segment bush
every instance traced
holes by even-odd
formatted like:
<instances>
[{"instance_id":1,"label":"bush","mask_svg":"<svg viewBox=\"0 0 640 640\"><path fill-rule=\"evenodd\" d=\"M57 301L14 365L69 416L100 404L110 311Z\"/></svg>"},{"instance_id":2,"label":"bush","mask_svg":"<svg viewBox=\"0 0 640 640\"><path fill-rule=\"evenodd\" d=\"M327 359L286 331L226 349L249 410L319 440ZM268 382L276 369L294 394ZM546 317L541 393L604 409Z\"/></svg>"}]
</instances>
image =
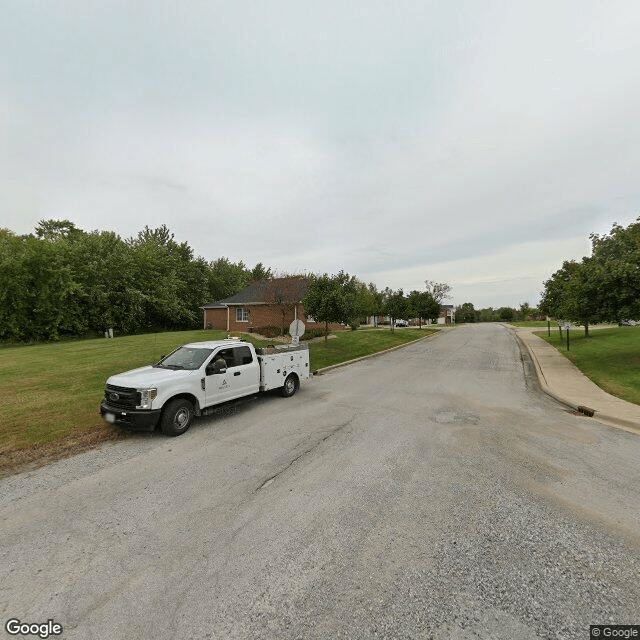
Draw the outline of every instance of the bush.
<instances>
[{"instance_id":1,"label":"bush","mask_svg":"<svg viewBox=\"0 0 640 640\"><path fill-rule=\"evenodd\" d=\"M282 335L282 330L280 327L270 326L263 327L257 327L253 329L253 332L261 335L267 338L273 338L278 337Z\"/></svg>"},{"instance_id":2,"label":"bush","mask_svg":"<svg viewBox=\"0 0 640 640\"><path fill-rule=\"evenodd\" d=\"M309 340L316 337L322 337L326 334L325 333L324 329L307 329L301 339L302 340Z\"/></svg>"}]
</instances>

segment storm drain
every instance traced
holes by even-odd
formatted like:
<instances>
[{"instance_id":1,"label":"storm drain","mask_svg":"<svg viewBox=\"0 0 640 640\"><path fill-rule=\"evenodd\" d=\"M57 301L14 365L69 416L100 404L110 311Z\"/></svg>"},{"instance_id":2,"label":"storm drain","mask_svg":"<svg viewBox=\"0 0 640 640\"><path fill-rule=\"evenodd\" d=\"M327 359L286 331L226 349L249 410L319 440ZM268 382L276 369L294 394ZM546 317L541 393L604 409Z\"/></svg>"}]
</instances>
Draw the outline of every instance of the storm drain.
<instances>
[{"instance_id":1,"label":"storm drain","mask_svg":"<svg viewBox=\"0 0 640 640\"><path fill-rule=\"evenodd\" d=\"M589 417L593 417L595 413L595 410L585 406L581 405L574 410L567 411L573 415L584 415Z\"/></svg>"}]
</instances>

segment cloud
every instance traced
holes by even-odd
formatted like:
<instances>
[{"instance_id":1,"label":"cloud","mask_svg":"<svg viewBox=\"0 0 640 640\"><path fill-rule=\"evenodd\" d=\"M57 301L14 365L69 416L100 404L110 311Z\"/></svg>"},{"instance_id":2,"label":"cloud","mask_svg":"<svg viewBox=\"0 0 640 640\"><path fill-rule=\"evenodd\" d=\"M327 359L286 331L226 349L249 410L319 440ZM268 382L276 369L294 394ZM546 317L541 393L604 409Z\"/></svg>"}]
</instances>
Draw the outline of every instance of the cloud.
<instances>
[{"instance_id":1,"label":"cloud","mask_svg":"<svg viewBox=\"0 0 640 640\"><path fill-rule=\"evenodd\" d=\"M640 8L635 2L606 3L401 2L305 3L277 0L268 4L189 1L173 6L148 2L88 4L67 0L37 5L10 0L0 30L0 224L25 234L43 217L68 217L85 229L109 228L128 238L143 227L164 224L208 260L224 255L251 265L259 261L284 271L348 271L383 286L419 288L426 277L454 283L456 298L515 304L538 293L545 278L579 246L588 248L588 234L637 217L640 206L636 167L640 165L640 45L636 32Z\"/></svg>"}]
</instances>

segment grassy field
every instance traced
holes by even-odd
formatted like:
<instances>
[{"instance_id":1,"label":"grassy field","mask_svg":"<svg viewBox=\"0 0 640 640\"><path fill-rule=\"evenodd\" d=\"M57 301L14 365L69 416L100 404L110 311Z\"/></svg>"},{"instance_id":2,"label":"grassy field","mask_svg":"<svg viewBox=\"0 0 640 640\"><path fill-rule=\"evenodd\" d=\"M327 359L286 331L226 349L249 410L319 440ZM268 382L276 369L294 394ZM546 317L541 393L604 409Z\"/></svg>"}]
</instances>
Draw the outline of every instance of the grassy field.
<instances>
[{"instance_id":1,"label":"grassy field","mask_svg":"<svg viewBox=\"0 0 640 640\"><path fill-rule=\"evenodd\" d=\"M638 327L622 327L598 330L591 332L589 337L585 338L583 329L570 330L570 351L566 350L566 331L562 332L562 343L557 331L548 337L545 331L537 334L562 352L590 379L607 392L636 404L640 404L640 326Z\"/></svg>"},{"instance_id":2,"label":"grassy field","mask_svg":"<svg viewBox=\"0 0 640 640\"><path fill-rule=\"evenodd\" d=\"M0 454L4 448L20 448L35 444L52 442L64 437L87 430L102 423L98 408L104 393L104 382L109 375L154 362L184 342L227 337L222 331L202 331L172 332L120 337L112 340L98 339L4 348L0 349Z\"/></svg>"},{"instance_id":3,"label":"grassy field","mask_svg":"<svg viewBox=\"0 0 640 640\"><path fill-rule=\"evenodd\" d=\"M0 473L4 463L34 460L43 455L56 455L56 451L86 448L106 440L123 437L121 431L104 423L99 414L99 405L103 396L105 379L112 374L155 362L174 348L186 342L227 337L223 331L200 330L196 331L160 333L121 337L112 340L100 339L0 348ZM428 335L434 330L403 329L395 331L346 331L327 341L310 343L312 370L372 353ZM263 346L271 342L243 334L257 346Z\"/></svg>"}]
</instances>

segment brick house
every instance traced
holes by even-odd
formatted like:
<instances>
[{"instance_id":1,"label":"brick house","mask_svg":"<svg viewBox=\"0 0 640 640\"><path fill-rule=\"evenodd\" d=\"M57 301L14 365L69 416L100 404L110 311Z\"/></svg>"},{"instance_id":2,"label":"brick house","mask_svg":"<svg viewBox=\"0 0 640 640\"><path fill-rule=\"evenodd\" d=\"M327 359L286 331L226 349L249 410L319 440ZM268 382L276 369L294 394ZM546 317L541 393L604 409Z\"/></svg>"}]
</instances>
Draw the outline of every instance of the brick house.
<instances>
[{"instance_id":1,"label":"brick house","mask_svg":"<svg viewBox=\"0 0 640 640\"><path fill-rule=\"evenodd\" d=\"M441 305L441 308L438 320L438 324L450 324L455 323L455 309L454 305Z\"/></svg>"},{"instance_id":2,"label":"brick house","mask_svg":"<svg viewBox=\"0 0 640 640\"><path fill-rule=\"evenodd\" d=\"M219 329L227 331L250 332L261 327L273 326L287 330L292 321L298 319L304 322L306 329L324 329L324 323L318 323L306 317L302 300L307 290L307 280L303 277L287 277L255 281L239 292L226 298L202 306L204 328ZM335 323L329 323L329 331L346 330L345 326Z\"/></svg>"}]
</instances>

